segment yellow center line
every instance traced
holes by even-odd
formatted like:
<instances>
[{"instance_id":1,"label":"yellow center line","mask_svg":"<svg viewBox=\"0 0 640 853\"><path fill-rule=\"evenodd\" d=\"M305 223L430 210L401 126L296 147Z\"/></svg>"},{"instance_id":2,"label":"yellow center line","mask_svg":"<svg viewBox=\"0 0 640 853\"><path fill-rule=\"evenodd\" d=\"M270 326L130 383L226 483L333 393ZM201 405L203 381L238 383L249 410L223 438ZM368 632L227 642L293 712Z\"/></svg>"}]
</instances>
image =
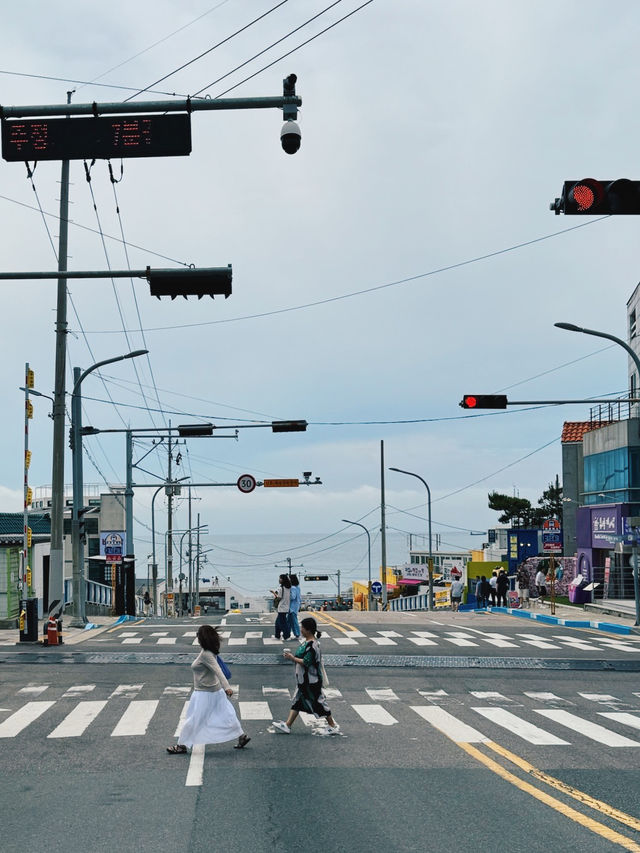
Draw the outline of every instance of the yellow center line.
<instances>
[{"instance_id":1,"label":"yellow center line","mask_svg":"<svg viewBox=\"0 0 640 853\"><path fill-rule=\"evenodd\" d=\"M489 741L485 744L491 749L518 766L533 777L546 784L581 802L585 805L610 817L626 825L636 831L640 831L640 819L634 817L563 782L535 767L519 756L514 754L495 742Z\"/></svg>"},{"instance_id":2,"label":"yellow center line","mask_svg":"<svg viewBox=\"0 0 640 853\"><path fill-rule=\"evenodd\" d=\"M527 782L514 775L488 756L484 754L470 743L456 742L458 746L501 778L573 821L611 842L616 844L633 853L640 853L640 845L626 836L587 816ZM492 748L497 745L489 741L486 745Z\"/></svg>"},{"instance_id":3,"label":"yellow center line","mask_svg":"<svg viewBox=\"0 0 640 853\"><path fill-rule=\"evenodd\" d=\"M128 621L108 629L106 633L111 633L111 632L119 630L123 628L129 628L143 623L146 620L142 618L133 622Z\"/></svg>"},{"instance_id":4,"label":"yellow center line","mask_svg":"<svg viewBox=\"0 0 640 853\"><path fill-rule=\"evenodd\" d=\"M332 616L329 616L327 611L321 611L316 618L318 622L326 624L344 632L351 630L352 631L357 630L355 627L345 622L338 622L336 618Z\"/></svg>"}]
</instances>

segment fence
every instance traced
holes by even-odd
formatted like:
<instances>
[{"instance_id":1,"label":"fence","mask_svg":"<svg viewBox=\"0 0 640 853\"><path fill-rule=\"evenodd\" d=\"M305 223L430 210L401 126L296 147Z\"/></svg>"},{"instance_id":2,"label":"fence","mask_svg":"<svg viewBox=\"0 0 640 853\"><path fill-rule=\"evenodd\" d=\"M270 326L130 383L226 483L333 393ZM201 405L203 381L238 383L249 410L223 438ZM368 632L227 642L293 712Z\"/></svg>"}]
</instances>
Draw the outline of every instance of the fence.
<instances>
[{"instance_id":1,"label":"fence","mask_svg":"<svg viewBox=\"0 0 640 853\"><path fill-rule=\"evenodd\" d=\"M85 583L85 609L87 615L111 615L113 604L113 587L91 581L86 580ZM65 588L64 592L65 600L65 606L73 602L73 583L71 579L65 579ZM144 614L144 602L142 596L135 596L135 602L136 614Z\"/></svg>"}]
</instances>

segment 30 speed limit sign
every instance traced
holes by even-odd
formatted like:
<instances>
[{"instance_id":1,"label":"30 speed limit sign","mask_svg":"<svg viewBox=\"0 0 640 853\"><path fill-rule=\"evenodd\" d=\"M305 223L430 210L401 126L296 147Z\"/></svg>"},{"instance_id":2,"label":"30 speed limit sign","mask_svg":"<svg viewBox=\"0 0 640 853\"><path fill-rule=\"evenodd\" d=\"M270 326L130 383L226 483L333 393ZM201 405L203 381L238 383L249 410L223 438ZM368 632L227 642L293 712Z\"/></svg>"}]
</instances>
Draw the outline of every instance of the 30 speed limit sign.
<instances>
[{"instance_id":1,"label":"30 speed limit sign","mask_svg":"<svg viewBox=\"0 0 640 853\"><path fill-rule=\"evenodd\" d=\"M240 491L244 493L249 493L253 491L256 487L256 480L252 475L248 474L244 474L239 477L237 481L237 486Z\"/></svg>"}]
</instances>

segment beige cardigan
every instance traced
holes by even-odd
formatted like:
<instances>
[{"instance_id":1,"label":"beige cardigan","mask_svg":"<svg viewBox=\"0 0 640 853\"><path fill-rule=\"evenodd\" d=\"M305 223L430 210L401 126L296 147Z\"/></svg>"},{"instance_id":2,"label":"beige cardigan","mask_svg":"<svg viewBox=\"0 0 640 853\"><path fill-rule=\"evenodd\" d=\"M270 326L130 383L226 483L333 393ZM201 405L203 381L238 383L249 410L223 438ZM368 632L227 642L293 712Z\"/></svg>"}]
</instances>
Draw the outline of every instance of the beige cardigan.
<instances>
[{"instance_id":1,"label":"beige cardigan","mask_svg":"<svg viewBox=\"0 0 640 853\"><path fill-rule=\"evenodd\" d=\"M193 672L194 686L194 690L199 691L215 692L221 689L229 689L229 684L222 671L213 652L203 649L191 665Z\"/></svg>"}]
</instances>

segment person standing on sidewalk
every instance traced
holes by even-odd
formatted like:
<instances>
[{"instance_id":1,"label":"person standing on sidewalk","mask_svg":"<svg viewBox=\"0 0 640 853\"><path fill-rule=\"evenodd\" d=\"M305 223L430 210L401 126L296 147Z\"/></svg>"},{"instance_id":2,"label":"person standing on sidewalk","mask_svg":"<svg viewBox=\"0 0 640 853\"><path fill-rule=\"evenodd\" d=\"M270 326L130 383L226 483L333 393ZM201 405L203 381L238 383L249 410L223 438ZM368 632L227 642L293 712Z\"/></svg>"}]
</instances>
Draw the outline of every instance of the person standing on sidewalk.
<instances>
[{"instance_id":1,"label":"person standing on sidewalk","mask_svg":"<svg viewBox=\"0 0 640 853\"><path fill-rule=\"evenodd\" d=\"M506 607L508 606L507 597L507 592L509 588L509 579L504 569L501 569L498 574L496 588L497 586L497 605Z\"/></svg>"},{"instance_id":2,"label":"person standing on sidewalk","mask_svg":"<svg viewBox=\"0 0 640 853\"><path fill-rule=\"evenodd\" d=\"M287 574L280 574L279 579L280 587L278 591L271 590L274 596L274 600L276 604L277 615L275 625L275 638L280 639L289 640L290 636L289 615L291 582Z\"/></svg>"},{"instance_id":3,"label":"person standing on sidewalk","mask_svg":"<svg viewBox=\"0 0 640 853\"><path fill-rule=\"evenodd\" d=\"M496 606L497 588L497 572L498 571L494 570L489 580L490 587L491 587L490 591L491 603L492 606Z\"/></svg>"},{"instance_id":4,"label":"person standing on sidewalk","mask_svg":"<svg viewBox=\"0 0 640 853\"><path fill-rule=\"evenodd\" d=\"M340 733L339 727L332 716L323 691L324 671L320 646L318 640L322 633L317 630L317 621L310 616L301 621L301 632L304 641L294 653L288 650L283 652L285 658L295 663L296 692L287 721L274 721L273 725L277 732L290 735L292 726L301 711L313 714L316 718L323 717L328 721L328 735L336 735Z\"/></svg>"},{"instance_id":5,"label":"person standing on sidewalk","mask_svg":"<svg viewBox=\"0 0 640 853\"><path fill-rule=\"evenodd\" d=\"M461 578L456 577L452 580L450 589L451 599L451 604L453 612L457 612L461 601L464 588L464 583Z\"/></svg>"},{"instance_id":6,"label":"person standing on sidewalk","mask_svg":"<svg viewBox=\"0 0 640 853\"><path fill-rule=\"evenodd\" d=\"M520 564L517 573L517 580L520 603L520 607L523 609L528 608L530 596L530 578L529 573L524 562Z\"/></svg>"},{"instance_id":7,"label":"person standing on sidewalk","mask_svg":"<svg viewBox=\"0 0 640 853\"><path fill-rule=\"evenodd\" d=\"M238 741L234 748L243 749L251 739L243 730L234 708L229 699L233 692L218 662L217 656L220 650L221 639L215 627L208 625L201 625L197 633L197 638L202 650L191 666L193 673L194 688L188 703L185 720L176 744L166 749L169 754L186 754L189 747L230 741L237 737Z\"/></svg>"},{"instance_id":8,"label":"person standing on sidewalk","mask_svg":"<svg viewBox=\"0 0 640 853\"><path fill-rule=\"evenodd\" d=\"M545 598L547 594L546 581L546 576L544 572L539 568L536 574L535 578L535 582L538 594L538 599L540 603L543 603Z\"/></svg>"},{"instance_id":9,"label":"person standing on sidewalk","mask_svg":"<svg viewBox=\"0 0 640 853\"><path fill-rule=\"evenodd\" d=\"M301 603L301 596L299 586L299 580L297 574L290 575L291 584L290 595L290 602L288 618L290 631L296 640L301 640L300 629L298 621L298 614Z\"/></svg>"}]
</instances>

